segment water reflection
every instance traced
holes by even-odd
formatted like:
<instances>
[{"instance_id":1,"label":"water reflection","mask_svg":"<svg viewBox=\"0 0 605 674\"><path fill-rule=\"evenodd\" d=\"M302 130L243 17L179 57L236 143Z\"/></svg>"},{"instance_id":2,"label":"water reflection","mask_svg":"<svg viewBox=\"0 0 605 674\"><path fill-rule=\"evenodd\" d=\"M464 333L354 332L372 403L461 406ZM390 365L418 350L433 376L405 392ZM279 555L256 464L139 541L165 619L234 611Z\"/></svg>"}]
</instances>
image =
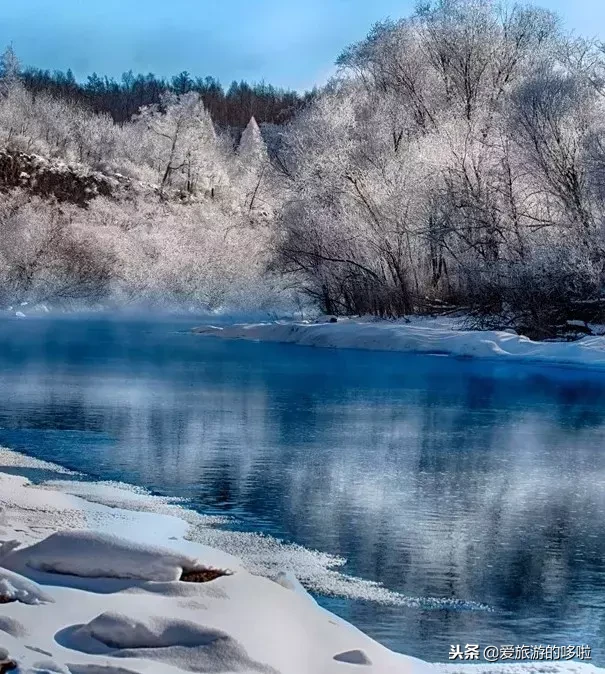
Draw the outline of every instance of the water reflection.
<instances>
[{"instance_id":1,"label":"water reflection","mask_svg":"<svg viewBox=\"0 0 605 674\"><path fill-rule=\"evenodd\" d=\"M348 558L347 572L378 581L409 596L456 598L488 603L497 609L492 613L419 610L323 597L322 602L393 648L430 659L445 660L450 643L590 643L596 663L604 661L605 516L605 387L599 376L581 372L438 358L323 350L216 340L177 332L189 323L94 320L11 321L0 325L0 383L5 394L0 405L0 442L98 477L143 485L165 494L185 496L202 512L233 515L235 528L266 533Z\"/></svg>"}]
</instances>

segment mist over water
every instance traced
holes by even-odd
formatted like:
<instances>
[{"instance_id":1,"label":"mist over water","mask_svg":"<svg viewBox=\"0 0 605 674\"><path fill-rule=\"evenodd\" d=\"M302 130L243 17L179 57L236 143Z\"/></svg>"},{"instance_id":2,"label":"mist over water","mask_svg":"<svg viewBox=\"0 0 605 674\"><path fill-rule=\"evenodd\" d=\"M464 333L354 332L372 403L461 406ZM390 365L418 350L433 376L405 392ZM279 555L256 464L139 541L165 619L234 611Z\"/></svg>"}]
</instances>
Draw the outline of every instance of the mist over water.
<instances>
[{"instance_id":1,"label":"mist over water","mask_svg":"<svg viewBox=\"0 0 605 674\"><path fill-rule=\"evenodd\" d=\"M145 487L158 494L180 497L201 514L228 518L220 530L199 528L199 534L228 546L245 548L241 534L263 534L347 561L337 572L379 583L393 593L419 602L380 601L380 592L343 591L325 563L313 580L303 548L275 548L275 555L323 592L318 601L390 647L428 660L446 660L450 644L591 644L595 664L605 663L605 535L605 385L601 376L581 371L450 359L225 341L186 333L196 320L109 319L96 317L85 320L45 318L0 322L0 444L103 480L117 480ZM49 477L31 468L30 478ZM262 550L269 558L273 542ZM494 610L474 610L485 604Z\"/></svg>"}]
</instances>

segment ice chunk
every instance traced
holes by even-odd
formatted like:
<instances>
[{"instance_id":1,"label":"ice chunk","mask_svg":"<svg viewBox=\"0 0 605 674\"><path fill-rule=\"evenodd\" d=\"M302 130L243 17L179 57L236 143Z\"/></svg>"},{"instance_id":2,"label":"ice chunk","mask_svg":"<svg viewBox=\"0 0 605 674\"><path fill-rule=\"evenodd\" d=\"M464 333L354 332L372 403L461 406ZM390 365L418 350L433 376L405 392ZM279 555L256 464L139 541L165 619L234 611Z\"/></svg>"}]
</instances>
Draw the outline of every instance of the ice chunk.
<instances>
[{"instance_id":1,"label":"ice chunk","mask_svg":"<svg viewBox=\"0 0 605 674\"><path fill-rule=\"evenodd\" d=\"M51 660L45 660L43 661L35 662L27 672L31 674L71 674L70 670L66 667L59 664Z\"/></svg>"}]
</instances>

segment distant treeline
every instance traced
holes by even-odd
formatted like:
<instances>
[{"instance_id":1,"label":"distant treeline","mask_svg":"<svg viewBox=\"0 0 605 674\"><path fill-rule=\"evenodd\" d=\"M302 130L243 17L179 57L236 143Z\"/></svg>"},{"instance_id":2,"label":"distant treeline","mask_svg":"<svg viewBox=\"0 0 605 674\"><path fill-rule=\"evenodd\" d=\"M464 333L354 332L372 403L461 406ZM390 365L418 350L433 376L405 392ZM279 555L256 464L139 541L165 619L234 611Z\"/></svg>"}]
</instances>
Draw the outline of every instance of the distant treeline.
<instances>
[{"instance_id":1,"label":"distant treeline","mask_svg":"<svg viewBox=\"0 0 605 674\"><path fill-rule=\"evenodd\" d=\"M116 123L122 123L131 119L142 106L160 104L162 95L168 93L182 95L191 92L199 93L214 122L219 126L244 128L252 116L260 123L282 124L288 121L315 95L313 91L301 95L295 91L277 88L263 82L252 84L234 81L226 91L214 77L194 78L186 71L169 79L159 78L152 73L135 75L132 71L123 74L120 81L93 73L85 83L78 82L70 69L66 72L45 70L29 67L20 74L23 82L32 93L45 92L60 98L85 105L97 113L109 113Z\"/></svg>"}]
</instances>

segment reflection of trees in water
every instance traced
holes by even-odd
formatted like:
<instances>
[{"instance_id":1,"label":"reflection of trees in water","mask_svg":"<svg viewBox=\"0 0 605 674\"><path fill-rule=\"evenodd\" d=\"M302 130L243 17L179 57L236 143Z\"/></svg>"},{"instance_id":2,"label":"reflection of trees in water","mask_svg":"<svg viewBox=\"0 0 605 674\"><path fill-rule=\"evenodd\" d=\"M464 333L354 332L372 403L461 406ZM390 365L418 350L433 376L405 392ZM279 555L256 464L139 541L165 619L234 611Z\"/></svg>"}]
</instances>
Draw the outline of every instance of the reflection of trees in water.
<instances>
[{"instance_id":1,"label":"reflection of trees in water","mask_svg":"<svg viewBox=\"0 0 605 674\"><path fill-rule=\"evenodd\" d=\"M589 588L604 586L605 538L603 532L605 459L600 455L605 435L605 389L596 381L560 372L547 377L545 371L378 354L341 353L265 345L229 345L179 339L117 325L101 335L90 326L74 324L72 333L46 327L39 335L47 350L5 348L0 358L8 364L2 383L12 387L12 396L2 404L2 426L86 430L114 440L88 446L89 455L73 459L94 474L99 460L118 468L125 479L191 498L200 506L244 515L269 531L307 545L349 557L349 572L384 582L389 587L414 596L447 596L485 601L524 616L540 616L542 633L593 623L591 608L578 609L578 602L595 603ZM488 630L492 641L500 617L421 612L401 617L406 629L419 636L438 627L444 639L463 630ZM361 614L367 609L360 605L347 609Z\"/></svg>"}]
</instances>

